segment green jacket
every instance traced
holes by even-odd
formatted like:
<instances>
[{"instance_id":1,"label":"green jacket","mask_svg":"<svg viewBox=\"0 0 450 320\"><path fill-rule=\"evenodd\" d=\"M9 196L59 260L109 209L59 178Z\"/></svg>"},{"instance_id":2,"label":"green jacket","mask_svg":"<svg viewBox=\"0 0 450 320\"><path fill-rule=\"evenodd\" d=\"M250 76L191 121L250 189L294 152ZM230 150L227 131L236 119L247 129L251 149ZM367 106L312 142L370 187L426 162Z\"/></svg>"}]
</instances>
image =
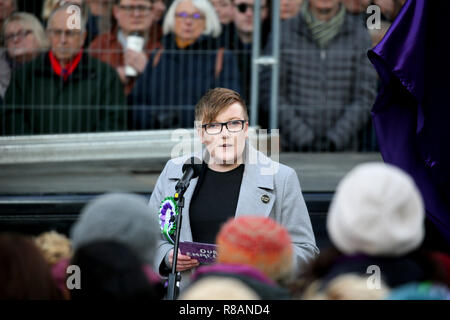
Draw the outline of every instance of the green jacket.
<instances>
[{"instance_id":1,"label":"green jacket","mask_svg":"<svg viewBox=\"0 0 450 320\"><path fill-rule=\"evenodd\" d=\"M5 96L5 102L0 114L0 134L76 133L81 132L116 131L126 129L126 105L122 84L115 70L102 62L83 53L81 60L73 73L65 80L53 72L47 52L34 60L15 70L12 76L10 85Z\"/></svg>"}]
</instances>

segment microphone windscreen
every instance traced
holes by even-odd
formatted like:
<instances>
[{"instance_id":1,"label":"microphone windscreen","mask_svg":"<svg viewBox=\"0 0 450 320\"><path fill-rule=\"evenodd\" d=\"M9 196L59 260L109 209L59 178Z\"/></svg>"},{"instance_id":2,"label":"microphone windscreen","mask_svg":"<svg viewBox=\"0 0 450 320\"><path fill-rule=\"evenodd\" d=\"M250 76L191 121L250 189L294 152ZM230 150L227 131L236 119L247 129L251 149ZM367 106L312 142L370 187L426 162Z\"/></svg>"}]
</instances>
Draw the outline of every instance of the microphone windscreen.
<instances>
[{"instance_id":1,"label":"microphone windscreen","mask_svg":"<svg viewBox=\"0 0 450 320\"><path fill-rule=\"evenodd\" d=\"M192 179L193 179L199 176L200 173L202 168L202 160L199 158L194 156L188 159L187 159L182 168L182 172L184 172L190 167L192 168L194 173L192 177Z\"/></svg>"}]
</instances>

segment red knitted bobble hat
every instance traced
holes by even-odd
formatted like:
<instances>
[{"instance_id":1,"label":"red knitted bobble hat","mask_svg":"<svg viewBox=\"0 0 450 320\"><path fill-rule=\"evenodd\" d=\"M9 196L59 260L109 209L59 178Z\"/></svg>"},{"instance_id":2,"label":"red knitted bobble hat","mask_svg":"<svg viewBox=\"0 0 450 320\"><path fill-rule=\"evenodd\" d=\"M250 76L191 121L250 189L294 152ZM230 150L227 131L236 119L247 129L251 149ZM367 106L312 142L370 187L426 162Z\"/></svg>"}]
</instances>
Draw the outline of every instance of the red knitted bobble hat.
<instances>
[{"instance_id":1,"label":"red knitted bobble hat","mask_svg":"<svg viewBox=\"0 0 450 320\"><path fill-rule=\"evenodd\" d=\"M287 230L273 220L269 218L257 216L243 216L235 219L231 219L223 225L216 239L216 243L218 246L218 263L249 265L257 269L274 281L278 281L283 279L291 274L293 265L293 249L290 236Z\"/></svg>"}]
</instances>

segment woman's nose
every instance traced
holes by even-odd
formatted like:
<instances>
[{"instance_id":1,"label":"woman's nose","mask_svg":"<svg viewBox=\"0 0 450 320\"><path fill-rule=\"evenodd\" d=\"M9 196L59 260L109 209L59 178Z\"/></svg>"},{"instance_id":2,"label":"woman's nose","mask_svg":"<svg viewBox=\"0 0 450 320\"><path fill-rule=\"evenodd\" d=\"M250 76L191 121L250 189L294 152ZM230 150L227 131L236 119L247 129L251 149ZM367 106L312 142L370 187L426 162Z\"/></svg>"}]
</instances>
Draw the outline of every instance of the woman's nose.
<instances>
[{"instance_id":1,"label":"woman's nose","mask_svg":"<svg viewBox=\"0 0 450 320\"><path fill-rule=\"evenodd\" d=\"M223 126L221 134L221 137L224 139L228 139L230 135L230 133L226 127L227 126Z\"/></svg>"}]
</instances>

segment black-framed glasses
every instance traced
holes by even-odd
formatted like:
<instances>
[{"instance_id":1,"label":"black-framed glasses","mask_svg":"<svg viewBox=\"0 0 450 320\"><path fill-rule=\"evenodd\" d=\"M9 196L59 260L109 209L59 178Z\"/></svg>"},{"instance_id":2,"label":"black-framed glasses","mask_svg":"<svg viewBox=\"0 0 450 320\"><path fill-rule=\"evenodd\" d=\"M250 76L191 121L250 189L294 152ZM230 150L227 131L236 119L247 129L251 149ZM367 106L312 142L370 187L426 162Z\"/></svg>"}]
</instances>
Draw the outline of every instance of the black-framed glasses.
<instances>
[{"instance_id":1,"label":"black-framed glasses","mask_svg":"<svg viewBox=\"0 0 450 320\"><path fill-rule=\"evenodd\" d=\"M250 8L254 11L254 5L252 4L245 3L241 3L235 6L237 7L237 8L240 13L245 13L249 7ZM265 5L261 4L261 9L264 9L265 7Z\"/></svg>"},{"instance_id":2,"label":"black-framed glasses","mask_svg":"<svg viewBox=\"0 0 450 320\"><path fill-rule=\"evenodd\" d=\"M20 40L22 40L33 32L32 30L21 30L17 32L9 34L5 34L5 42L7 43L15 39L16 38Z\"/></svg>"},{"instance_id":3,"label":"black-framed glasses","mask_svg":"<svg viewBox=\"0 0 450 320\"><path fill-rule=\"evenodd\" d=\"M218 134L222 132L223 126L226 126L227 130L232 133L236 133L242 131L247 120L230 120L232 121L224 122L211 123L203 124L201 127L205 129L206 133L211 134L209 135L214 135Z\"/></svg>"},{"instance_id":4,"label":"black-framed glasses","mask_svg":"<svg viewBox=\"0 0 450 320\"><path fill-rule=\"evenodd\" d=\"M128 14L130 14L134 12L137 12L146 14L150 11L152 10L152 6L139 5L133 6L135 5L119 5L119 8L123 10Z\"/></svg>"},{"instance_id":5,"label":"black-framed glasses","mask_svg":"<svg viewBox=\"0 0 450 320\"><path fill-rule=\"evenodd\" d=\"M199 20L204 19L204 16L202 14L198 13L189 14L186 12L179 12L175 14L176 17L184 19L190 18L194 20Z\"/></svg>"}]
</instances>

